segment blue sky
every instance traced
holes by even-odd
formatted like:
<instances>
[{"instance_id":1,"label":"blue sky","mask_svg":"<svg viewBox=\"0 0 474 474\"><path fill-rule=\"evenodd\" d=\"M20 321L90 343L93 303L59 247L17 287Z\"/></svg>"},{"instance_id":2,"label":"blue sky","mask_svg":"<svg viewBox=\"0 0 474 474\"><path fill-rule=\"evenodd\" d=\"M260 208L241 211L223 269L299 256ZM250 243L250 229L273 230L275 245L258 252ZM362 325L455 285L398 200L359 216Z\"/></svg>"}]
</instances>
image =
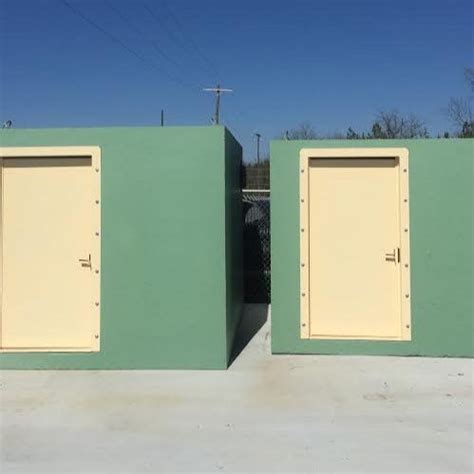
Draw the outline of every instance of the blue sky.
<instances>
[{"instance_id":1,"label":"blue sky","mask_svg":"<svg viewBox=\"0 0 474 474\"><path fill-rule=\"evenodd\" d=\"M473 2L468 0L305 0L241 0L229 2L224 0L67 0L73 8L106 32L101 32L66 6L62 0L0 0L0 120L12 119L15 127L39 127L145 125L159 124L161 107L165 109L168 125L209 125L213 109L213 97L200 89L219 83L235 91L223 97L222 122L228 126L243 145L247 160L254 157L254 132L261 132L265 151L270 139L304 121L310 121L320 133L345 132L349 125L358 130L367 129L378 110L395 108L404 113L415 113L424 120L433 135L451 128L442 111L450 97L469 94L463 78L463 68L473 65Z\"/></svg>"}]
</instances>

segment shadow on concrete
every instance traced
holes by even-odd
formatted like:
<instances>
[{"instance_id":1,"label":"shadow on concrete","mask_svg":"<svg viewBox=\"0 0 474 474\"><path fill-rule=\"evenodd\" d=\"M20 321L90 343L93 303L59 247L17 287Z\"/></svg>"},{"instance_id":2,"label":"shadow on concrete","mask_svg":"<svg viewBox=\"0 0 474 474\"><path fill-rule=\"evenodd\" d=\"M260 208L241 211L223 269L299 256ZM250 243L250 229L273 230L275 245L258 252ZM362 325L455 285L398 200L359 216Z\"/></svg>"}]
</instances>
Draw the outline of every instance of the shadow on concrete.
<instances>
[{"instance_id":1,"label":"shadow on concrete","mask_svg":"<svg viewBox=\"0 0 474 474\"><path fill-rule=\"evenodd\" d=\"M268 304L248 304L244 306L244 310L235 338L234 343L229 362L229 368L236 359L262 327L267 320L268 314Z\"/></svg>"}]
</instances>

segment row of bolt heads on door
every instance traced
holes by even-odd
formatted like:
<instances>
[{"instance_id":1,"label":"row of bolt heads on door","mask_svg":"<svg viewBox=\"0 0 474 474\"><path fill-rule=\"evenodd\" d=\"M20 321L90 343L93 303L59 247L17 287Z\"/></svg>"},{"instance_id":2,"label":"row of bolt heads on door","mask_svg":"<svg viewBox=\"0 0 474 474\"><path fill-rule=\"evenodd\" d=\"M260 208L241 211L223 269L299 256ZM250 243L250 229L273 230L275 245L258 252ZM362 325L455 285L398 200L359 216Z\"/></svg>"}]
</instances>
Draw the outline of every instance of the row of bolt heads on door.
<instances>
[{"instance_id":1,"label":"row of bolt heads on door","mask_svg":"<svg viewBox=\"0 0 474 474\"><path fill-rule=\"evenodd\" d=\"M98 307L99 307L99 302L95 302L95 306ZM99 337L99 335L97 333L95 336L95 339L98 339ZM98 236L101 234L99 232L95 232L95 235ZM97 205L101 203L99 202L101 201L97 200L95 202ZM95 170L98 174L99 171L99 168L95 168ZM97 268L95 271L96 275L97 273L98 275L99 271Z\"/></svg>"},{"instance_id":2,"label":"row of bolt heads on door","mask_svg":"<svg viewBox=\"0 0 474 474\"><path fill-rule=\"evenodd\" d=\"M409 199L405 198L404 198L404 202L407 203ZM404 267L407 268L410 266L408 264L404 264ZM306 293L302 293L301 296L304 297L306 296ZM405 294L405 298L409 298L409 294ZM405 169L404 167L403 172L406 173L407 171L406 167ZM404 232L408 232L408 228L406 228L405 227ZM303 263L301 263L301 267L303 267L306 265ZM302 203L304 203L304 199L302 197L301 202ZM301 173L304 173L304 169L301 169ZM304 228L301 228L301 232L304 232ZM303 323L302 326L304 327L307 325ZM406 325L407 328L409 328L409 325Z\"/></svg>"}]
</instances>

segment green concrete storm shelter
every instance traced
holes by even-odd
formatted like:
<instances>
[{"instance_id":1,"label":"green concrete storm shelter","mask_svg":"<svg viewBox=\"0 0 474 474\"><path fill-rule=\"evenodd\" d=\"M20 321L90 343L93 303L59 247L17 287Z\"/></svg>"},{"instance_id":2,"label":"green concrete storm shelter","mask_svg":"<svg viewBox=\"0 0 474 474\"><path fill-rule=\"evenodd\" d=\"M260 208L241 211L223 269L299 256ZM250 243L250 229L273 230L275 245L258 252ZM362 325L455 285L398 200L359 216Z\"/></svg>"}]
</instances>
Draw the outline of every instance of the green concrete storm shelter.
<instances>
[{"instance_id":1,"label":"green concrete storm shelter","mask_svg":"<svg viewBox=\"0 0 474 474\"><path fill-rule=\"evenodd\" d=\"M397 140L346 140L272 141L271 146L272 353L432 356L474 357L473 232L474 139L401 139Z\"/></svg>"},{"instance_id":2,"label":"green concrete storm shelter","mask_svg":"<svg viewBox=\"0 0 474 474\"><path fill-rule=\"evenodd\" d=\"M243 302L240 176L242 149L228 130L220 126L204 127L140 127L45 129L9 129L0 131L0 147L2 151L3 201L2 226L4 242L3 255L2 331L0 369L225 369L228 365ZM76 312L74 296L66 301L61 289L49 303L42 300L44 294L54 294L48 283L52 278L68 291L68 273L60 282L53 249L65 254L70 248L63 244L69 230L52 235L47 224L34 215L34 208L43 209L44 221L54 226L64 225L55 221L63 216L65 225L75 225L73 216L61 213L73 194L82 190L90 200L93 227L87 227L88 213L83 217L93 248L92 255L86 244L82 254L58 265L73 266L77 279L90 278L94 289L90 295L88 284L77 291L77 299L92 306L91 317L95 324L91 341L74 351L74 339L83 329L80 318L70 324L70 333L66 338L68 311ZM54 263L40 267L33 262L30 273L25 257L41 238ZM63 185L64 195L46 205L48 196ZM60 342L50 350L42 344L39 332L48 340ZM76 186L75 169L84 179L84 186ZM41 222L34 227L26 222L30 218ZM47 182L52 185L40 188L36 185ZM49 181L40 181L49 172ZM23 337L23 329L32 342Z\"/></svg>"}]
</instances>

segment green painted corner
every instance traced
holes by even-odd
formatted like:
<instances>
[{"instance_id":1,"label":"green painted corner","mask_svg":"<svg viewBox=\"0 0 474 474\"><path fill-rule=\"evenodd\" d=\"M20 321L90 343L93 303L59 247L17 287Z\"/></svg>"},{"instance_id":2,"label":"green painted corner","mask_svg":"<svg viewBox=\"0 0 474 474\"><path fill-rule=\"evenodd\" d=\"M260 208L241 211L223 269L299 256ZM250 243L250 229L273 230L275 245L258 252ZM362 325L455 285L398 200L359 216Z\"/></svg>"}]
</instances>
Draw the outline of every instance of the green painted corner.
<instances>
[{"instance_id":1,"label":"green painted corner","mask_svg":"<svg viewBox=\"0 0 474 474\"><path fill-rule=\"evenodd\" d=\"M311 141L275 141L271 143L271 237L272 253L272 353L287 353L440 356L474 357L474 338L473 259L474 251L473 228L474 197L473 193L474 173L474 139L424 140L342 141L333 140ZM412 338L411 342L302 340L299 336L299 180L298 172L300 148L318 148L341 147L405 147L409 149L410 191Z\"/></svg>"},{"instance_id":2,"label":"green painted corner","mask_svg":"<svg viewBox=\"0 0 474 474\"><path fill-rule=\"evenodd\" d=\"M242 148L227 129L225 135L225 179L226 183L225 200L226 213L225 224L226 230L225 237L226 259L226 304L227 314L226 335L227 347L226 351L227 362L230 360L237 330L242 315L244 298L243 281L243 239L242 216L241 183Z\"/></svg>"},{"instance_id":3,"label":"green painted corner","mask_svg":"<svg viewBox=\"0 0 474 474\"><path fill-rule=\"evenodd\" d=\"M239 228L240 222L228 222L227 213L234 212L231 201L234 179L231 166L226 170L230 155L238 156L237 146L227 148L227 133L223 127L170 127L8 130L0 132L0 146L100 146L102 154L102 272L101 352L88 354L44 353L0 354L0 368L141 369L222 369L227 367L229 326L235 324L232 312L239 306L241 295L232 289L233 298L229 301L229 274L238 264L229 257L231 249L226 247L226 234Z\"/></svg>"}]
</instances>

